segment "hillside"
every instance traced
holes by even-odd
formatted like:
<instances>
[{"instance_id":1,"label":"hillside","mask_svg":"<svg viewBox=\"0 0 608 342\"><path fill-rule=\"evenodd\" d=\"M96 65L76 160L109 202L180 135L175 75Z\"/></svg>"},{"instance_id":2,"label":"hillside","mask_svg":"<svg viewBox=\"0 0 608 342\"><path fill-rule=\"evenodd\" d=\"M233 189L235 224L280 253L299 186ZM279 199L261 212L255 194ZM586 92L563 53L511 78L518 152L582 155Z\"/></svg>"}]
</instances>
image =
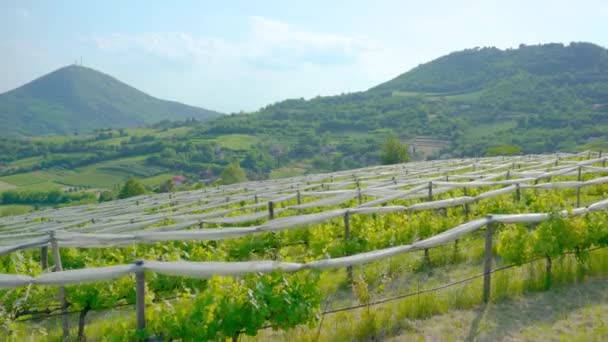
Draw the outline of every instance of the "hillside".
<instances>
[{"instance_id":1,"label":"hillside","mask_svg":"<svg viewBox=\"0 0 608 342\"><path fill-rule=\"evenodd\" d=\"M150 96L108 75L86 67L71 65L52 72L18 88L0 95L0 120L3 124L0 128L0 134L4 136L23 136L57 134L68 134L89 132L95 129L111 127L122 128L154 123L165 119L178 120L193 118L204 120L221 115L216 112L175 102L162 100Z\"/></svg>"},{"instance_id":2,"label":"hillside","mask_svg":"<svg viewBox=\"0 0 608 342\"><path fill-rule=\"evenodd\" d=\"M608 50L590 43L572 43L568 45L552 44L529 46L523 45L516 49L478 48L455 52L419 66L385 83L363 92L304 100L288 100L265 107L252 116L231 117L218 120L208 132L217 134L271 132L278 135L292 135L306 131L317 136L346 135L346 140L340 138L338 144L363 144L380 130L383 135L390 131L404 139L424 136L450 141L444 152L460 156L485 154L492 146L507 144L527 152L547 152L557 150L573 150L594 140L605 141L608 128Z\"/></svg>"},{"instance_id":3,"label":"hillside","mask_svg":"<svg viewBox=\"0 0 608 342\"><path fill-rule=\"evenodd\" d=\"M0 141L0 181L21 188L34 189L43 187L87 186L111 189L131 176L159 184L160 175L185 174L189 179L213 181L231 160L239 160L251 180L360 167L379 163L379 147L388 134L394 134L415 149L414 159L562 151L577 151L588 149L608 151L608 50L590 43L573 43L569 45L554 44L527 46L506 50L493 48L469 49L441 57L366 91L335 96L285 100L265 107L256 112L217 117L204 123L165 123L149 128L98 131L94 136L49 137L24 140Z\"/></svg>"}]
</instances>

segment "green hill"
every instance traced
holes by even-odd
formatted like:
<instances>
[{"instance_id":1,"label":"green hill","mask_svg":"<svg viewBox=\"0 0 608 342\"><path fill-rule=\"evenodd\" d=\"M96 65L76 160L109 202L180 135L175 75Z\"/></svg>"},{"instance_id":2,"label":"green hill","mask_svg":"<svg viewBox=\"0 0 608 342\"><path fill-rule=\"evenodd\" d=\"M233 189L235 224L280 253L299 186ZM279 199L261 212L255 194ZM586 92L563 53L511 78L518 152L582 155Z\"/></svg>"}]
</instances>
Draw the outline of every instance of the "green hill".
<instances>
[{"instance_id":1,"label":"green hill","mask_svg":"<svg viewBox=\"0 0 608 342\"><path fill-rule=\"evenodd\" d=\"M522 46L516 49L476 48L453 53L422 65L392 80L362 92L309 99L290 99L266 106L257 112L216 117L201 124L196 122L164 122L153 127L131 130L97 131L94 136L51 137L0 141L0 181L13 186L38 188L40 184L105 187L116 184L131 176L150 178L165 174L185 174L191 179L215 179L232 160L239 160L251 180L255 179L352 168L380 163L379 152L383 140L391 133L415 149L417 159L445 156L473 156L516 153L569 152L586 149L608 150L608 51L602 47L587 43ZM82 106L95 102L86 99ZM56 120L62 125L70 122Z\"/></svg>"},{"instance_id":2,"label":"green hill","mask_svg":"<svg viewBox=\"0 0 608 342\"><path fill-rule=\"evenodd\" d=\"M89 132L95 129L111 127L130 127L157 122L165 119L180 120L191 118L203 120L218 116L220 113L175 102L161 100L148 95L108 75L86 67L71 65L52 72L18 88L0 95L0 121L4 123L0 128L0 134L4 136L23 136L57 134L71 134L75 132Z\"/></svg>"},{"instance_id":3,"label":"green hill","mask_svg":"<svg viewBox=\"0 0 608 342\"><path fill-rule=\"evenodd\" d=\"M320 137L347 136L338 140L338 145L350 144L363 145L377 133L384 134L391 132L405 140L420 136L438 139L449 142L443 151L455 155L479 155L498 145L512 145L525 152L545 152L557 150L574 150L587 143L606 141L608 128L608 49L589 43L530 45L521 45L518 49L476 48L452 53L417 67L391 80L367 91L337 96L319 97L309 100L300 99L288 100L265 107L255 114L222 118L214 121L207 132L215 134L238 133L266 133L279 136L295 137L303 133ZM348 152L348 148L338 146L338 150L354 154L358 158L365 154L365 148Z\"/></svg>"}]
</instances>

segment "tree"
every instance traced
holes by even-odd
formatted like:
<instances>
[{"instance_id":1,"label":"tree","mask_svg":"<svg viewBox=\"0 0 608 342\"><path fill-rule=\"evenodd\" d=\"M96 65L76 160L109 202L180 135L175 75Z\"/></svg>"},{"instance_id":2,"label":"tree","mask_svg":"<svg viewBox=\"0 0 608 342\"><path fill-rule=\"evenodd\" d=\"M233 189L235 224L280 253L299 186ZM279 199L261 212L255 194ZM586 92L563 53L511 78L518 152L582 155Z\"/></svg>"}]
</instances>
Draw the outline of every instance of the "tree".
<instances>
[{"instance_id":1,"label":"tree","mask_svg":"<svg viewBox=\"0 0 608 342\"><path fill-rule=\"evenodd\" d=\"M240 166L237 161L233 161L224 169L220 175L223 184L231 184L246 181L247 179L245 172Z\"/></svg>"},{"instance_id":2,"label":"tree","mask_svg":"<svg viewBox=\"0 0 608 342\"><path fill-rule=\"evenodd\" d=\"M380 157L382 164L395 164L405 162L409 160L409 154L408 147L399 141L395 136L391 135L386 138L381 148Z\"/></svg>"},{"instance_id":3,"label":"tree","mask_svg":"<svg viewBox=\"0 0 608 342\"><path fill-rule=\"evenodd\" d=\"M136 196L147 193L143 185L135 179L133 178L129 178L125 183L121 189L118 198L122 199Z\"/></svg>"},{"instance_id":4,"label":"tree","mask_svg":"<svg viewBox=\"0 0 608 342\"><path fill-rule=\"evenodd\" d=\"M173 192L175 188L175 186L172 179L169 179L160 184L159 191L159 192L164 193Z\"/></svg>"}]
</instances>

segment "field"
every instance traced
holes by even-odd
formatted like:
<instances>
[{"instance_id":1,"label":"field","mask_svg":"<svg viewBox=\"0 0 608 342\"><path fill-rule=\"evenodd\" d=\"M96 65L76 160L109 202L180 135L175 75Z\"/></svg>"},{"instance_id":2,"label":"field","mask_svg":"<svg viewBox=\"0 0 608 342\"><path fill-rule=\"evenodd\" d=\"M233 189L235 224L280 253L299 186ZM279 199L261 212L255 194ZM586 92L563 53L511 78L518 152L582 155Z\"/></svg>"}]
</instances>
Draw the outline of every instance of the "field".
<instances>
[{"instance_id":1,"label":"field","mask_svg":"<svg viewBox=\"0 0 608 342\"><path fill-rule=\"evenodd\" d=\"M163 168L146 166L144 163L146 156L124 158L101 162L72 170L68 170L60 168L55 168L12 175L10 176L0 177L0 191L12 189L27 190L46 190L61 189L67 187L89 187L103 189L110 189L125 182L128 178L133 177L140 179L150 186L156 186L161 183L155 183L157 176L163 174L167 175L167 170ZM163 177L163 181L171 176Z\"/></svg>"},{"instance_id":2,"label":"field","mask_svg":"<svg viewBox=\"0 0 608 342\"><path fill-rule=\"evenodd\" d=\"M175 193L144 196L96 205L38 212L0 220L0 235L9 251L0 257L1 279L8 288L0 291L8 340L61 340L62 335L85 336L92 340L130 340L145 334L163 339L320 341L441 339L470 340L565 338L599 340L606 336L606 290L602 285L608 275L608 234L606 223L608 184L607 158L587 153L575 155L527 156L420 162L240 184ZM38 247L52 240L58 241L63 268L74 272L43 273ZM64 283L71 316L65 315L72 330L62 332L57 286ZM136 293L146 294L145 329L135 321ZM25 242L48 237L48 227L60 226L52 237L36 244L33 250L22 249ZM133 272L145 282L135 287Z\"/></svg>"},{"instance_id":3,"label":"field","mask_svg":"<svg viewBox=\"0 0 608 342\"><path fill-rule=\"evenodd\" d=\"M16 188L16 186L15 185L0 181L0 191L9 190Z\"/></svg>"},{"instance_id":4,"label":"field","mask_svg":"<svg viewBox=\"0 0 608 342\"><path fill-rule=\"evenodd\" d=\"M7 216L20 215L34 210L34 207L29 205L0 205L0 217Z\"/></svg>"}]
</instances>

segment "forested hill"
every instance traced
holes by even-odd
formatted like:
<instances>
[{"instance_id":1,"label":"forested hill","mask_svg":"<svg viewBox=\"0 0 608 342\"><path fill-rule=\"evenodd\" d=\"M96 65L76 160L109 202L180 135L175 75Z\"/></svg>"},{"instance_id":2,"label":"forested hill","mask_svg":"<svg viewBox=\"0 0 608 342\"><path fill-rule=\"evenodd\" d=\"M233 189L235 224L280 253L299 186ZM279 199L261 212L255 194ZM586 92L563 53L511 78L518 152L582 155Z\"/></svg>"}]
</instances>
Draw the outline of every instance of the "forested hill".
<instances>
[{"instance_id":1,"label":"forested hill","mask_svg":"<svg viewBox=\"0 0 608 342\"><path fill-rule=\"evenodd\" d=\"M498 145L507 145L524 152L545 152L557 150L573 150L589 143L597 144L606 139L608 128L608 52L605 48L589 43L530 45L521 45L518 49L477 48L456 52L419 66L392 80L367 91L337 96L287 100L264 108L255 114L229 117L214 121L211 128L203 129L209 133L263 133L303 137L298 142L327 140L337 136L337 149L362 158L376 141L374 137L392 132L404 140L418 136L424 136L450 141L444 151L452 155L479 155ZM354 146L362 150L357 154Z\"/></svg>"},{"instance_id":2,"label":"forested hill","mask_svg":"<svg viewBox=\"0 0 608 342\"><path fill-rule=\"evenodd\" d=\"M221 115L216 112L175 102L162 100L150 96L108 75L86 67L72 65L57 70L39 78L21 87L0 95L0 135L5 136L19 136L81 133L108 127L121 128L154 123L165 119L180 120L193 118L203 120Z\"/></svg>"},{"instance_id":3,"label":"forested hill","mask_svg":"<svg viewBox=\"0 0 608 342\"><path fill-rule=\"evenodd\" d=\"M455 52L419 66L375 88L381 90L441 93L468 92L495 86L501 82L508 81L512 83L519 82L520 77L524 75L542 79L546 82L564 86L576 86L584 83L605 82L608 78L608 51L600 46L588 43L573 43L567 46L560 44L552 44L528 46L522 45L517 49L501 50L493 47L468 49L463 51ZM605 100L608 94L604 93L600 96ZM600 94L588 93L592 97Z\"/></svg>"}]
</instances>

